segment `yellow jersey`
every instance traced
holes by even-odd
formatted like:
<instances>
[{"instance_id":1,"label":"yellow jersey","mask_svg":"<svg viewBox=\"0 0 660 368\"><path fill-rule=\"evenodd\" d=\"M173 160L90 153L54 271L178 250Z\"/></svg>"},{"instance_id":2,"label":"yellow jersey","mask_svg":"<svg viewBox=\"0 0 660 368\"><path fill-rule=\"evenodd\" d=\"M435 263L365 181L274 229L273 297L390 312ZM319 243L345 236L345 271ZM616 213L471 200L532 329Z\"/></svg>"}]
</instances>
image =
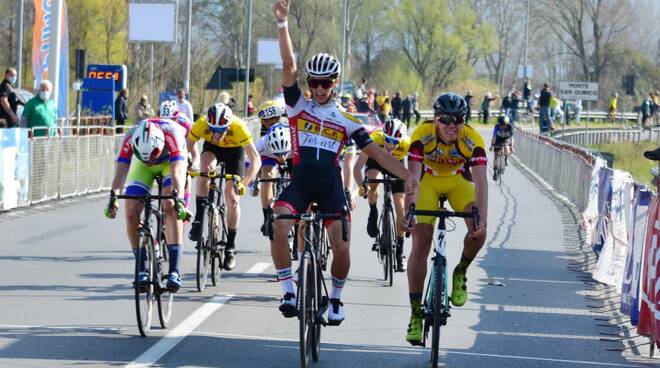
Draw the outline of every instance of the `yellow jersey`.
<instances>
[{"instance_id":1,"label":"yellow jersey","mask_svg":"<svg viewBox=\"0 0 660 368\"><path fill-rule=\"evenodd\" d=\"M474 129L468 125L463 126L456 141L450 144L443 143L439 138L436 131L435 123L432 121L426 121L418 126L413 133L411 137L411 143L408 157L410 161L419 162L423 162L427 172L435 176L442 176L447 177L456 175L461 173L465 164L468 163L472 166L485 165L487 164L485 145L481 135Z\"/></svg>"},{"instance_id":2,"label":"yellow jersey","mask_svg":"<svg viewBox=\"0 0 660 368\"><path fill-rule=\"evenodd\" d=\"M392 156L396 158L397 160L401 160L408 155L410 144L410 138L407 137L403 139L399 139L399 143L397 147L391 152ZM370 135L372 139L375 143L381 147L384 147L385 135L382 130L378 130L371 133Z\"/></svg>"},{"instance_id":3,"label":"yellow jersey","mask_svg":"<svg viewBox=\"0 0 660 368\"><path fill-rule=\"evenodd\" d=\"M221 140L216 140L210 131L206 119L206 115L202 115L194 124L191 130L189 137L191 141L196 142L201 139L209 143L222 148L227 148L244 147L252 142L252 137L245 123L239 118L234 116L227 132Z\"/></svg>"}]
</instances>

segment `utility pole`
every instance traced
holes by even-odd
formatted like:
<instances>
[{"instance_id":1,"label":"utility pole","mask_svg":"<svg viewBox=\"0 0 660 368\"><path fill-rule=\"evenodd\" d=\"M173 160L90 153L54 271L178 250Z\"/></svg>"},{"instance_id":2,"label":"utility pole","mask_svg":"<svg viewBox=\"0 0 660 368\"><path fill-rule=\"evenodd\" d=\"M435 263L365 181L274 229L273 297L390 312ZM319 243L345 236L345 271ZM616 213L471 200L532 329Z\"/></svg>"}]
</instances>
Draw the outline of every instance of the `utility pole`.
<instances>
[{"instance_id":1,"label":"utility pole","mask_svg":"<svg viewBox=\"0 0 660 368\"><path fill-rule=\"evenodd\" d=\"M189 89L190 85L190 69L191 47L192 19L192 0L188 0L187 19L185 54L184 77L184 85L185 93L190 93Z\"/></svg>"},{"instance_id":2,"label":"utility pole","mask_svg":"<svg viewBox=\"0 0 660 368\"><path fill-rule=\"evenodd\" d=\"M342 24L342 49L341 64L345 72L346 68L347 69L345 64L346 56L346 38L347 16L348 0L343 0ZM340 96L343 95L344 77L344 71L340 75Z\"/></svg>"},{"instance_id":3,"label":"utility pole","mask_svg":"<svg viewBox=\"0 0 660 368\"><path fill-rule=\"evenodd\" d=\"M529 28L529 14L530 2L531 1L527 0L527 5L525 29L525 36L524 57L524 71L523 73L525 82L527 81L528 75L528 70L527 72L528 66L528 50Z\"/></svg>"},{"instance_id":4,"label":"utility pole","mask_svg":"<svg viewBox=\"0 0 660 368\"><path fill-rule=\"evenodd\" d=\"M21 84L22 61L23 37L23 27L24 5L24 0L18 0L19 9L18 10L18 19L17 26L18 26L16 51L17 53L16 64L17 78L16 87L20 90L22 83Z\"/></svg>"},{"instance_id":5,"label":"utility pole","mask_svg":"<svg viewBox=\"0 0 660 368\"><path fill-rule=\"evenodd\" d=\"M253 0L248 0L248 23L247 46L247 57L245 77L244 105L244 113L247 117L248 111L249 82L251 60L251 48L252 26L252 10Z\"/></svg>"}]
</instances>

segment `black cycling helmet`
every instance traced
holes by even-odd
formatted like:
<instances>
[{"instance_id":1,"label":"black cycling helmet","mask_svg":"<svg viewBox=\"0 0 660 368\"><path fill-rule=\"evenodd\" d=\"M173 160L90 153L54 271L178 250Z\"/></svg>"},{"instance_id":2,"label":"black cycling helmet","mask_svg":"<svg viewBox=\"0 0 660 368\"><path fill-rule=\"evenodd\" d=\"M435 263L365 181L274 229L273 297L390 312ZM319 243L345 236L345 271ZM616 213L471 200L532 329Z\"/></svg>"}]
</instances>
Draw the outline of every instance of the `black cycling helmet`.
<instances>
[{"instance_id":1,"label":"black cycling helmet","mask_svg":"<svg viewBox=\"0 0 660 368\"><path fill-rule=\"evenodd\" d=\"M452 115L458 117L464 117L467 111L467 104L463 98L463 97L455 93L448 92L440 95L436 98L433 105L434 113L436 115L441 114L448 115Z\"/></svg>"},{"instance_id":2,"label":"black cycling helmet","mask_svg":"<svg viewBox=\"0 0 660 368\"><path fill-rule=\"evenodd\" d=\"M509 117L505 115L501 115L503 116L499 116L497 122L499 124L509 124Z\"/></svg>"}]
</instances>

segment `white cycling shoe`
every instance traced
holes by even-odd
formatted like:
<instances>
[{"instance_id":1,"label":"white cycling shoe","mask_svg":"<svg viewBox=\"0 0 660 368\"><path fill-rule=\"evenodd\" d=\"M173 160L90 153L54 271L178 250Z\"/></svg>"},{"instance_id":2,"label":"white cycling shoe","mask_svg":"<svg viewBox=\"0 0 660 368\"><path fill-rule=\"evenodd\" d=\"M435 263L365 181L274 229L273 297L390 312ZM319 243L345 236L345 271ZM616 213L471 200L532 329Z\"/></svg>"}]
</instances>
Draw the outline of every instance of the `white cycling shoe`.
<instances>
[{"instance_id":1,"label":"white cycling shoe","mask_svg":"<svg viewBox=\"0 0 660 368\"><path fill-rule=\"evenodd\" d=\"M340 325L345 318L343 303L339 299L333 298L329 300L330 304L328 310L328 319L327 323L332 326L336 326Z\"/></svg>"}]
</instances>

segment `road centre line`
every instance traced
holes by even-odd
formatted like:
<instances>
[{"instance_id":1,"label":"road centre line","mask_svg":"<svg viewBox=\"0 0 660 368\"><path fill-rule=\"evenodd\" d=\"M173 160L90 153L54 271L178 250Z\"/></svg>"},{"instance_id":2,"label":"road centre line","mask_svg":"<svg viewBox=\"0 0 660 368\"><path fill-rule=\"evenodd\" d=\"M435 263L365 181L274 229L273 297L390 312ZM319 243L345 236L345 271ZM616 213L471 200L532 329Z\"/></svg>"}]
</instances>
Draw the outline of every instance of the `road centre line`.
<instances>
[{"instance_id":1,"label":"road centre line","mask_svg":"<svg viewBox=\"0 0 660 368\"><path fill-rule=\"evenodd\" d=\"M234 295L217 294L205 303L161 339L154 345L126 366L126 368L148 367L154 364L170 351L209 317L229 301ZM259 274L269 267L270 263L261 262L254 265L243 274L250 275Z\"/></svg>"}]
</instances>

